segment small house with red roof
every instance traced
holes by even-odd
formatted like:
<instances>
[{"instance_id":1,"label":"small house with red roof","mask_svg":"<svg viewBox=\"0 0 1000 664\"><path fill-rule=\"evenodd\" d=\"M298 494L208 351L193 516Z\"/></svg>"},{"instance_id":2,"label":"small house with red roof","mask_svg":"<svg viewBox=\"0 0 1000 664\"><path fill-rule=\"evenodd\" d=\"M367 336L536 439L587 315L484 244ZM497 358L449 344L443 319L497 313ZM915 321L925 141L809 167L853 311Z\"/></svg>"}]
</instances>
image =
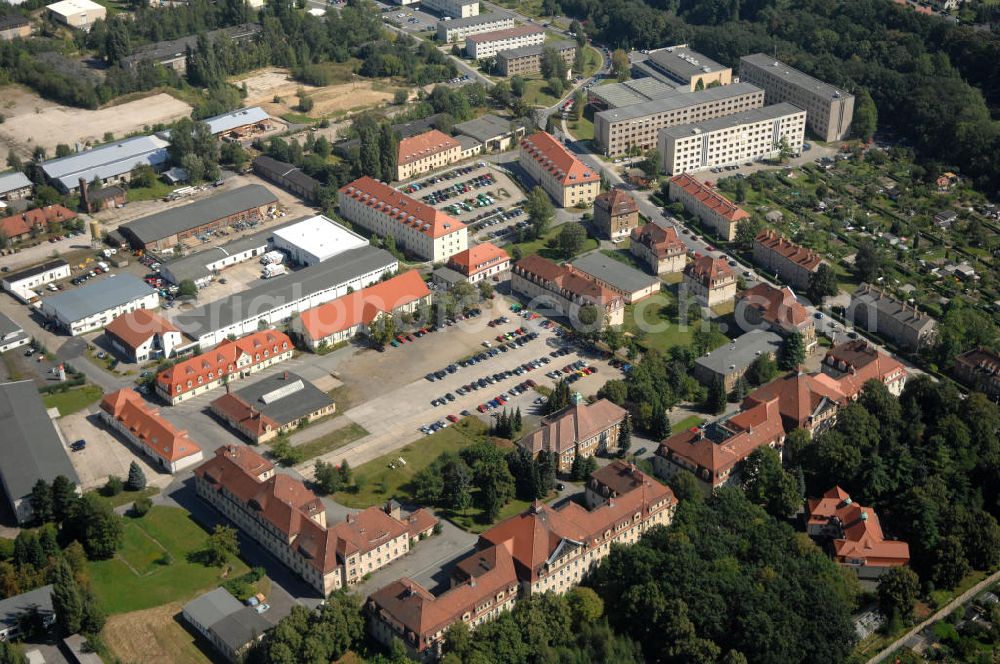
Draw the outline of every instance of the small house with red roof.
<instances>
[{"instance_id":1,"label":"small house with red roof","mask_svg":"<svg viewBox=\"0 0 1000 664\"><path fill-rule=\"evenodd\" d=\"M114 350L120 354L129 362L143 362L156 358L170 358L174 353L175 348L181 344L182 340L181 332L169 321L153 311L146 309L138 309L119 316L105 327L105 335Z\"/></svg>"},{"instance_id":2,"label":"small house with red roof","mask_svg":"<svg viewBox=\"0 0 1000 664\"><path fill-rule=\"evenodd\" d=\"M604 238L611 240L622 239L629 236L639 224L639 213L638 206L633 196L623 189L615 188L607 192L598 195L594 202L593 223Z\"/></svg>"},{"instance_id":3,"label":"small house with red roof","mask_svg":"<svg viewBox=\"0 0 1000 664\"><path fill-rule=\"evenodd\" d=\"M809 535L828 544L837 563L855 570L861 579L876 579L891 568L908 565L910 558L908 543L886 538L882 530L879 518L874 509L854 502L848 493L838 486L834 486L820 498L807 500L807 531Z\"/></svg>"},{"instance_id":4,"label":"small house with red roof","mask_svg":"<svg viewBox=\"0 0 1000 664\"><path fill-rule=\"evenodd\" d=\"M155 388L158 395L172 405L250 375L292 357L294 348L290 338L283 333L275 330L263 330L235 340L226 339L213 349L181 361L159 373L155 380Z\"/></svg>"},{"instance_id":5,"label":"small house with red roof","mask_svg":"<svg viewBox=\"0 0 1000 664\"><path fill-rule=\"evenodd\" d=\"M77 219L77 214L64 206L56 204L8 216L0 219L0 231L5 239L13 242L30 238L33 233L43 233L48 231L51 225L68 222Z\"/></svg>"},{"instance_id":6,"label":"small house with red roof","mask_svg":"<svg viewBox=\"0 0 1000 664\"><path fill-rule=\"evenodd\" d=\"M485 242L473 246L466 250L454 255L450 258L447 266L463 275L469 283L476 283L485 279L489 278L496 282L500 281L509 277L511 263L509 254L503 249L490 242Z\"/></svg>"},{"instance_id":7,"label":"small house with red roof","mask_svg":"<svg viewBox=\"0 0 1000 664\"><path fill-rule=\"evenodd\" d=\"M668 193L670 200L680 202L688 212L697 217L724 241L730 242L735 239L737 224L750 216L747 212L724 196L708 183L703 183L686 173L682 173L670 179Z\"/></svg>"},{"instance_id":8,"label":"small house with red roof","mask_svg":"<svg viewBox=\"0 0 1000 664\"><path fill-rule=\"evenodd\" d=\"M578 159L558 140L546 132L537 132L522 139L520 146L519 163L531 177L537 183L562 207L589 207L600 193L600 177L598 173Z\"/></svg>"},{"instance_id":9,"label":"small house with red roof","mask_svg":"<svg viewBox=\"0 0 1000 664\"><path fill-rule=\"evenodd\" d=\"M203 455L201 447L190 438L186 431L177 429L160 415L158 410L149 406L138 393L128 387L104 396L100 404L100 416L108 426L119 433L148 457L154 467L162 469L170 473L175 473L190 467L202 461Z\"/></svg>"},{"instance_id":10,"label":"small house with red roof","mask_svg":"<svg viewBox=\"0 0 1000 664\"><path fill-rule=\"evenodd\" d=\"M632 229L630 248L631 254L646 266L647 271L655 275L669 274L682 272L686 264L687 256L686 246L678 235L676 229L662 226L654 222Z\"/></svg>"},{"instance_id":11,"label":"small house with red roof","mask_svg":"<svg viewBox=\"0 0 1000 664\"><path fill-rule=\"evenodd\" d=\"M329 302L302 312L293 322L293 327L308 347L314 351L326 346L349 340L360 334L367 334L372 323L383 316L412 312L430 301L430 291L417 270L411 270L387 280L347 294Z\"/></svg>"},{"instance_id":12,"label":"small house with red roof","mask_svg":"<svg viewBox=\"0 0 1000 664\"><path fill-rule=\"evenodd\" d=\"M737 278L735 274L730 268L724 258L716 258L706 255L696 259L684 269L682 282L689 295L695 296L701 305L711 307L725 304L734 300L737 290Z\"/></svg>"},{"instance_id":13,"label":"small house with red roof","mask_svg":"<svg viewBox=\"0 0 1000 664\"><path fill-rule=\"evenodd\" d=\"M805 308L798 301L793 291L789 287L777 288L762 282L742 292L736 300L735 318L738 325L745 331L766 328L784 337L796 331L802 336L804 348L807 354L814 352L818 347L814 321Z\"/></svg>"}]
</instances>

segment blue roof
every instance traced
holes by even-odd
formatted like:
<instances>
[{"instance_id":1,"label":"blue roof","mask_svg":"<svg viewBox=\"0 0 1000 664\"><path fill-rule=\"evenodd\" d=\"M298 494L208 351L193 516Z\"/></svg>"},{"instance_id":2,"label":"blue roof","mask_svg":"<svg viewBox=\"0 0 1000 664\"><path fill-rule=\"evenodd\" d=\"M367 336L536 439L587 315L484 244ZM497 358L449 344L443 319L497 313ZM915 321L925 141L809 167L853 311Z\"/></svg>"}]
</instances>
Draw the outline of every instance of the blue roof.
<instances>
[{"instance_id":1,"label":"blue roof","mask_svg":"<svg viewBox=\"0 0 1000 664\"><path fill-rule=\"evenodd\" d=\"M48 178L59 183L66 191L78 187L80 177L89 182L96 178L104 179L125 174L138 165L146 165L157 166L167 161L167 152L168 142L156 136L151 135L129 138L65 157L43 162L42 168Z\"/></svg>"},{"instance_id":2,"label":"blue roof","mask_svg":"<svg viewBox=\"0 0 1000 664\"><path fill-rule=\"evenodd\" d=\"M14 172L0 174L0 194L2 194L26 187L31 187L33 183L21 172L14 171Z\"/></svg>"},{"instance_id":3,"label":"blue roof","mask_svg":"<svg viewBox=\"0 0 1000 664\"><path fill-rule=\"evenodd\" d=\"M42 304L44 310L56 312L66 321L76 321L112 308L135 300L156 292L152 287L137 277L129 274L119 274L112 277L104 278L89 285L61 292L43 299Z\"/></svg>"}]
</instances>

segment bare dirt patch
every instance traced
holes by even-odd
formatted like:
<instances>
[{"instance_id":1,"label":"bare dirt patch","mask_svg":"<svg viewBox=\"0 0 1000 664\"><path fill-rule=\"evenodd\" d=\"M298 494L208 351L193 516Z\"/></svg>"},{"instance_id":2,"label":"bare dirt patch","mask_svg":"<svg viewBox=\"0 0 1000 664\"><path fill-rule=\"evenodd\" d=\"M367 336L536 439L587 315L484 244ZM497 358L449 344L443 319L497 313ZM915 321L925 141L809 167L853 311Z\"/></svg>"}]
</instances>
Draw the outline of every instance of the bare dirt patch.
<instances>
[{"instance_id":1,"label":"bare dirt patch","mask_svg":"<svg viewBox=\"0 0 1000 664\"><path fill-rule=\"evenodd\" d=\"M287 69L270 68L233 81L238 85L246 83L248 94L244 104L248 106L260 105L271 115L280 116L290 113L300 114L297 108L298 101L297 92L304 89L314 101L314 107L307 115L314 118L391 102L397 87L386 82L361 79L351 82L319 87L305 85L292 79ZM282 101L275 103L274 98L279 97Z\"/></svg>"},{"instance_id":2,"label":"bare dirt patch","mask_svg":"<svg viewBox=\"0 0 1000 664\"><path fill-rule=\"evenodd\" d=\"M28 156L37 144L45 147L51 158L58 143L70 144L102 141L106 132L112 132L117 138L161 122L169 122L191 114L191 106L169 95L162 93L97 110L80 109L59 105L45 100L32 92L16 86L0 87L0 112L6 116L6 121L0 125L0 147L6 146Z\"/></svg>"},{"instance_id":3,"label":"bare dirt patch","mask_svg":"<svg viewBox=\"0 0 1000 664\"><path fill-rule=\"evenodd\" d=\"M150 609L117 615L108 619L103 635L108 646L122 662L142 662L146 664L207 664L211 661L205 652L214 652L206 641L196 637L181 625L181 603L172 603Z\"/></svg>"}]
</instances>

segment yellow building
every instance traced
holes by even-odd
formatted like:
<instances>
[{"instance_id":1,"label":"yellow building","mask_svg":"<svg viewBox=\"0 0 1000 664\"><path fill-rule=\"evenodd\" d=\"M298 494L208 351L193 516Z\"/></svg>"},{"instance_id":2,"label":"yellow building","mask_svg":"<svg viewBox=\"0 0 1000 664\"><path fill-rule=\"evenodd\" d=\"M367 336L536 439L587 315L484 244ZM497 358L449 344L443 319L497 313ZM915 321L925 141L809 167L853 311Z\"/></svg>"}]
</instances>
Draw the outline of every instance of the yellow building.
<instances>
[{"instance_id":1,"label":"yellow building","mask_svg":"<svg viewBox=\"0 0 1000 664\"><path fill-rule=\"evenodd\" d=\"M455 139L438 130L434 129L418 135L403 139L399 142L396 179L402 181L426 172L447 166L458 161L462 158L462 149L460 143Z\"/></svg>"},{"instance_id":2,"label":"yellow building","mask_svg":"<svg viewBox=\"0 0 1000 664\"><path fill-rule=\"evenodd\" d=\"M538 132L524 138L521 142L519 163L532 178L562 207L578 206L583 207L591 205L600 192L600 179L599 174L574 157L556 138L545 132Z\"/></svg>"}]
</instances>

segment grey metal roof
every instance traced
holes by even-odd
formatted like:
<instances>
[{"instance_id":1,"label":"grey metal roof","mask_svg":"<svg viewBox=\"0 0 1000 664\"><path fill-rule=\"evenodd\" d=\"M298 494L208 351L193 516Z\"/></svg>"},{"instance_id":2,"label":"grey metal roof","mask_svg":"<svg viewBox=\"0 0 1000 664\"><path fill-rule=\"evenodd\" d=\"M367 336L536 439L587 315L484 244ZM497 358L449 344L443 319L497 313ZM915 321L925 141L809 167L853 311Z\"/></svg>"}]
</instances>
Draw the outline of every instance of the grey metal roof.
<instances>
[{"instance_id":1,"label":"grey metal roof","mask_svg":"<svg viewBox=\"0 0 1000 664\"><path fill-rule=\"evenodd\" d=\"M505 50L498 53L496 57L499 59L508 60L529 56L541 55L545 49L550 48L554 49L557 53L568 50L575 50L577 45L573 42L562 40L560 41L551 41L540 44L529 45Z\"/></svg>"},{"instance_id":2,"label":"grey metal roof","mask_svg":"<svg viewBox=\"0 0 1000 664\"><path fill-rule=\"evenodd\" d=\"M0 339L23 330L20 325L19 325L3 313L0 311Z\"/></svg>"},{"instance_id":3,"label":"grey metal roof","mask_svg":"<svg viewBox=\"0 0 1000 664\"><path fill-rule=\"evenodd\" d=\"M853 97L850 93L813 77L763 53L751 54L740 58L741 65L747 63L766 70L777 76L789 84L809 91L813 93L830 97L840 97L844 98Z\"/></svg>"},{"instance_id":4,"label":"grey metal roof","mask_svg":"<svg viewBox=\"0 0 1000 664\"><path fill-rule=\"evenodd\" d=\"M510 133L512 124L524 126L523 122L501 117L491 114L486 114L475 119L453 125L454 130L458 133L473 137L483 143Z\"/></svg>"},{"instance_id":5,"label":"grey metal roof","mask_svg":"<svg viewBox=\"0 0 1000 664\"><path fill-rule=\"evenodd\" d=\"M51 594L53 585L49 584L15 596L0 600L0 626L6 629L17 625L20 617L24 614L36 609L45 616L53 613Z\"/></svg>"},{"instance_id":6,"label":"grey metal roof","mask_svg":"<svg viewBox=\"0 0 1000 664\"><path fill-rule=\"evenodd\" d=\"M282 179L292 183L300 187L311 195L315 193L316 189L320 186L320 182L308 175L292 164L280 161L266 155L262 155L256 158L253 163L255 169L264 171L263 176L271 180Z\"/></svg>"},{"instance_id":7,"label":"grey metal roof","mask_svg":"<svg viewBox=\"0 0 1000 664\"><path fill-rule=\"evenodd\" d=\"M0 16L0 30L6 30L31 24L30 23L29 19L23 16L14 14Z\"/></svg>"},{"instance_id":8,"label":"grey metal roof","mask_svg":"<svg viewBox=\"0 0 1000 664\"><path fill-rule=\"evenodd\" d=\"M727 68L712 59L685 46L676 46L650 52L648 61L655 67L672 75L685 82L689 82L695 77L701 74L721 71Z\"/></svg>"},{"instance_id":9,"label":"grey metal roof","mask_svg":"<svg viewBox=\"0 0 1000 664\"><path fill-rule=\"evenodd\" d=\"M42 299L43 310L55 312L65 321L77 321L157 292L147 283L135 276L125 273L104 278L84 286L64 291Z\"/></svg>"},{"instance_id":10,"label":"grey metal roof","mask_svg":"<svg viewBox=\"0 0 1000 664\"><path fill-rule=\"evenodd\" d=\"M266 187L254 184L248 185L189 204L177 207L124 224L120 228L136 237L143 244L152 243L175 234L192 229L252 208L257 208L276 203L278 198Z\"/></svg>"},{"instance_id":11,"label":"grey metal roof","mask_svg":"<svg viewBox=\"0 0 1000 664\"><path fill-rule=\"evenodd\" d=\"M463 151L480 147L482 142L470 136L460 135L455 138L460 145L460 149Z\"/></svg>"},{"instance_id":12,"label":"grey metal roof","mask_svg":"<svg viewBox=\"0 0 1000 664\"><path fill-rule=\"evenodd\" d=\"M729 115L710 119L699 122L672 126L660 130L659 134L677 138L685 138L697 133L704 134L742 125L775 119L797 113L806 113L803 109L786 102Z\"/></svg>"},{"instance_id":13,"label":"grey metal roof","mask_svg":"<svg viewBox=\"0 0 1000 664\"><path fill-rule=\"evenodd\" d=\"M262 281L257 285L228 297L179 315L172 322L190 336L197 338L210 332L244 321L262 316L269 311L303 299L337 284L348 282L356 276L391 266L398 261L385 250L372 247L361 247L343 253L327 261L322 262L284 276Z\"/></svg>"},{"instance_id":14,"label":"grey metal roof","mask_svg":"<svg viewBox=\"0 0 1000 664\"><path fill-rule=\"evenodd\" d=\"M48 178L58 182L67 190L80 186L78 181L81 177L89 182L97 178L102 179L118 176L128 172L137 165L147 165L158 166L167 161L167 141L155 136L139 136L118 141L89 150L61 158L42 162L42 168Z\"/></svg>"},{"instance_id":15,"label":"grey metal roof","mask_svg":"<svg viewBox=\"0 0 1000 664\"><path fill-rule=\"evenodd\" d=\"M183 612L185 617L203 628L208 629L227 616L246 608L225 588L220 587L203 594L184 605Z\"/></svg>"},{"instance_id":16,"label":"grey metal roof","mask_svg":"<svg viewBox=\"0 0 1000 664\"><path fill-rule=\"evenodd\" d=\"M239 611L235 612L223 618L211 626L211 630L232 652L237 652L249 643L257 639L272 627L271 623L253 609L249 607L244 607Z\"/></svg>"},{"instance_id":17,"label":"grey metal roof","mask_svg":"<svg viewBox=\"0 0 1000 664\"><path fill-rule=\"evenodd\" d=\"M212 272L205 266L228 256L259 247L267 247L271 236L275 230L295 222L291 221L255 234L240 238L216 247L163 263L163 269L169 271L171 275L175 277L178 283L186 279L196 280L208 276Z\"/></svg>"},{"instance_id":18,"label":"grey metal roof","mask_svg":"<svg viewBox=\"0 0 1000 664\"><path fill-rule=\"evenodd\" d=\"M740 82L677 95L623 107L602 111L597 114L607 122L612 123L643 118L652 115L668 112L721 100L758 92L763 92L759 87L746 83Z\"/></svg>"},{"instance_id":19,"label":"grey metal roof","mask_svg":"<svg viewBox=\"0 0 1000 664\"><path fill-rule=\"evenodd\" d=\"M606 282L623 291L632 293L648 287L658 282L659 278L651 276L619 261L613 259L597 251L580 257L572 261L573 267Z\"/></svg>"},{"instance_id":20,"label":"grey metal roof","mask_svg":"<svg viewBox=\"0 0 1000 664\"><path fill-rule=\"evenodd\" d=\"M768 330L753 330L742 335L728 344L718 348L697 359L695 363L718 374L725 375L737 370L743 370L765 353L777 353L782 342L781 336Z\"/></svg>"},{"instance_id":21,"label":"grey metal roof","mask_svg":"<svg viewBox=\"0 0 1000 664\"><path fill-rule=\"evenodd\" d=\"M183 57L189 44L193 49L197 44L197 35L190 35L177 39L158 42L137 48L133 54L122 59L122 66L128 68L144 60L153 60L158 61ZM208 33L209 40L214 40L222 34L228 35L230 39L238 40L255 35L261 31L261 25L254 23L250 23L212 31Z\"/></svg>"},{"instance_id":22,"label":"grey metal roof","mask_svg":"<svg viewBox=\"0 0 1000 664\"><path fill-rule=\"evenodd\" d=\"M12 283L61 267L69 265L64 259L56 259L24 270L4 275L3 282Z\"/></svg>"},{"instance_id":23,"label":"grey metal roof","mask_svg":"<svg viewBox=\"0 0 1000 664\"><path fill-rule=\"evenodd\" d=\"M899 325L918 332L936 325L937 321L929 315L895 298L881 289L863 282L851 296L850 310L854 311L858 306L874 307L878 316L894 319ZM870 320L876 320L875 316L869 316Z\"/></svg>"},{"instance_id":24,"label":"grey metal roof","mask_svg":"<svg viewBox=\"0 0 1000 664\"><path fill-rule=\"evenodd\" d=\"M444 282L450 286L466 280L465 276L457 271L445 266L443 266L433 271L432 275L434 280Z\"/></svg>"},{"instance_id":25,"label":"grey metal roof","mask_svg":"<svg viewBox=\"0 0 1000 664\"><path fill-rule=\"evenodd\" d=\"M611 108L615 108L668 97L678 94L687 94L688 90L679 90L671 84L655 78L647 77L606 85L596 86L590 90L590 95L602 101Z\"/></svg>"},{"instance_id":26,"label":"grey metal roof","mask_svg":"<svg viewBox=\"0 0 1000 664\"><path fill-rule=\"evenodd\" d=\"M234 111L203 120L209 127L213 135L222 133L249 124L260 122L270 118L269 114L260 107L255 105L255 107L238 109Z\"/></svg>"},{"instance_id":27,"label":"grey metal roof","mask_svg":"<svg viewBox=\"0 0 1000 664\"><path fill-rule=\"evenodd\" d=\"M0 384L0 431L4 432L0 439L0 478L11 502L29 495L38 478L50 482L61 474L75 483L79 483L79 479L73 467L53 422L49 417L34 382L28 380Z\"/></svg>"},{"instance_id":28,"label":"grey metal roof","mask_svg":"<svg viewBox=\"0 0 1000 664\"><path fill-rule=\"evenodd\" d=\"M33 186L32 181L27 178L23 173L16 171L0 174L0 194L2 194L19 189Z\"/></svg>"},{"instance_id":29,"label":"grey metal roof","mask_svg":"<svg viewBox=\"0 0 1000 664\"><path fill-rule=\"evenodd\" d=\"M273 419L283 426L318 410L329 406L335 402L328 395L300 376L290 372L282 372L270 376L249 385L235 392L237 396L253 406L256 410ZM263 396L291 385L286 395L276 399L261 400Z\"/></svg>"},{"instance_id":30,"label":"grey metal roof","mask_svg":"<svg viewBox=\"0 0 1000 664\"><path fill-rule=\"evenodd\" d=\"M438 21L438 27L443 26L447 29L464 28L477 26L494 22L506 19L513 20L511 15L504 12L496 12L492 13L487 13L465 18L457 18L446 21Z\"/></svg>"}]
</instances>

